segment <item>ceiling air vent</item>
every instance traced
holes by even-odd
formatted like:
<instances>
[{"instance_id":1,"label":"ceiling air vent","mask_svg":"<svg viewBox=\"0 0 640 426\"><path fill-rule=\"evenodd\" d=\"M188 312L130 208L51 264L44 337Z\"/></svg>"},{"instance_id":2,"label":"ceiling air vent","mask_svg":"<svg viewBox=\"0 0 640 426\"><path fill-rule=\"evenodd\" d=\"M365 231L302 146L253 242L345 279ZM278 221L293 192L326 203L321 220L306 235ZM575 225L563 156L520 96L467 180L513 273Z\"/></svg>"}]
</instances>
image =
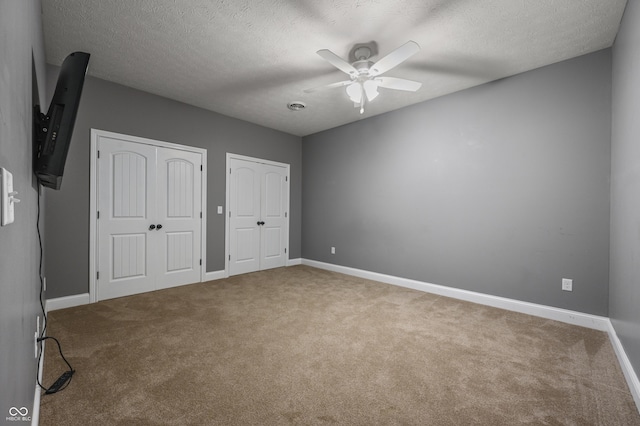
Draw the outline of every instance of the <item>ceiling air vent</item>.
<instances>
[{"instance_id":1,"label":"ceiling air vent","mask_svg":"<svg viewBox=\"0 0 640 426\"><path fill-rule=\"evenodd\" d=\"M295 101L287 104L287 108L293 111L301 111L305 109L307 105L302 102Z\"/></svg>"}]
</instances>

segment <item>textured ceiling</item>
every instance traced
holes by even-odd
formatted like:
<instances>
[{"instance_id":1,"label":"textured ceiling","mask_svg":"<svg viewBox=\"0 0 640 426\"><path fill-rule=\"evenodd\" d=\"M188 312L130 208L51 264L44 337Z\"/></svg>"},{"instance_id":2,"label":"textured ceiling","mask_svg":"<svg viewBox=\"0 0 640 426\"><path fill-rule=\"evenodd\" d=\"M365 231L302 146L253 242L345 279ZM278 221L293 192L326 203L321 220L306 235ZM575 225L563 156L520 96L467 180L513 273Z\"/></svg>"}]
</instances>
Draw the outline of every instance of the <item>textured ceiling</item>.
<instances>
[{"instance_id":1,"label":"textured ceiling","mask_svg":"<svg viewBox=\"0 0 640 426\"><path fill-rule=\"evenodd\" d=\"M494 80L612 46L627 0L227 0L226 0L42 0L47 62L57 65L71 52L79 50L92 53L88 74L94 76L299 136L307 135ZM327 48L346 60L354 44L376 42L380 54L371 58L375 61L409 40L415 40L421 47L420 52L384 75L422 81L422 88L414 93L380 89L380 96L367 106L363 116L350 102L343 88L306 93L304 89L347 79L346 75L333 67L314 52ZM302 101L308 106L304 111L292 112L285 106L292 101Z\"/></svg>"}]
</instances>

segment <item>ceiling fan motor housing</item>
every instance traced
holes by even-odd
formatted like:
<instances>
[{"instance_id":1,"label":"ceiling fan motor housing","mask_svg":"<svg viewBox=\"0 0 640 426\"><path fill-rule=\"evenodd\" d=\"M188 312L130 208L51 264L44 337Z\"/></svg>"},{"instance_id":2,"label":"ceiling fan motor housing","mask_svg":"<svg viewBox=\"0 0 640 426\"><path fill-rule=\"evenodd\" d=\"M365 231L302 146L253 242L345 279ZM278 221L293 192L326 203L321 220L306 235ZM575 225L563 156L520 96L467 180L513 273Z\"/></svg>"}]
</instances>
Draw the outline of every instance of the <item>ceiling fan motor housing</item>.
<instances>
[{"instance_id":1,"label":"ceiling fan motor housing","mask_svg":"<svg viewBox=\"0 0 640 426\"><path fill-rule=\"evenodd\" d=\"M369 76L371 66L374 64L372 61L366 60L360 60L353 63L352 66L358 71L358 75L353 76L351 77L355 80L359 78L368 78Z\"/></svg>"}]
</instances>

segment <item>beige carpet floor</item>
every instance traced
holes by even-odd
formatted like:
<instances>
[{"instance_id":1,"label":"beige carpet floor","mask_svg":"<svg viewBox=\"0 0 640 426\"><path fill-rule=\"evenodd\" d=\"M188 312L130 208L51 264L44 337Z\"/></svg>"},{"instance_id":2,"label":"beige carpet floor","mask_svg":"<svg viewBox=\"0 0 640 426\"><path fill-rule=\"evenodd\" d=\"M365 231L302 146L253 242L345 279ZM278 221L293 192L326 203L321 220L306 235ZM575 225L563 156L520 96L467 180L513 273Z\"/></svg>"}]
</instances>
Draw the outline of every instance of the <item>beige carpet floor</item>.
<instances>
[{"instance_id":1,"label":"beige carpet floor","mask_svg":"<svg viewBox=\"0 0 640 426\"><path fill-rule=\"evenodd\" d=\"M128 297L52 312L47 333L60 339L66 356L77 371L69 387L60 393L41 397L40 425L302 425L640 425L640 418L606 333L303 266L295 266ZM49 385L65 370L54 343L47 342L43 382Z\"/></svg>"}]
</instances>

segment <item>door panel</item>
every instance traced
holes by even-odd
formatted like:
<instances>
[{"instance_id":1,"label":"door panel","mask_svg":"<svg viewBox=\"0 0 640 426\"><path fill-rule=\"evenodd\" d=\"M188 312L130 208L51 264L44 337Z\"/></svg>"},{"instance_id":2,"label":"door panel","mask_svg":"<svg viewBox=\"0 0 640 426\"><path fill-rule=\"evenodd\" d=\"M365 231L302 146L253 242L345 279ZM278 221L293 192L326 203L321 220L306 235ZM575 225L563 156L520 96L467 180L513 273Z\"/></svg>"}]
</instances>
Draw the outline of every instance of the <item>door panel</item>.
<instances>
[{"instance_id":1,"label":"door panel","mask_svg":"<svg viewBox=\"0 0 640 426\"><path fill-rule=\"evenodd\" d=\"M234 252L236 262L242 263L253 262L258 262L256 247L258 247L258 234L254 226L249 228L236 228L235 232L236 238L236 249Z\"/></svg>"},{"instance_id":2,"label":"door panel","mask_svg":"<svg viewBox=\"0 0 640 426\"><path fill-rule=\"evenodd\" d=\"M98 243L98 271L102 272L99 283L97 294L99 300L154 290L154 278L151 269L151 259L148 228L152 218L149 217L149 206L155 206L155 169L148 166L155 164L155 149L145 145L141 147L136 144L116 139L101 138L99 148L101 155L99 160L98 181L98 206L100 215L97 239Z\"/></svg>"},{"instance_id":3,"label":"door panel","mask_svg":"<svg viewBox=\"0 0 640 426\"><path fill-rule=\"evenodd\" d=\"M167 217L172 218L189 218L193 217L194 210L193 188L195 176L194 173L194 164L184 160L172 159L166 161L167 173Z\"/></svg>"},{"instance_id":4,"label":"door panel","mask_svg":"<svg viewBox=\"0 0 640 426\"><path fill-rule=\"evenodd\" d=\"M284 177L280 172L282 171L276 169L276 171L267 171L264 175L264 215L265 219L276 218L283 216L283 209L284 207L282 201L283 195Z\"/></svg>"},{"instance_id":5,"label":"door panel","mask_svg":"<svg viewBox=\"0 0 640 426\"><path fill-rule=\"evenodd\" d=\"M240 166L235 168L234 182L235 183L233 196L235 194L235 216L239 218L259 219L260 210L259 183L259 175L257 171L249 167Z\"/></svg>"},{"instance_id":6,"label":"door panel","mask_svg":"<svg viewBox=\"0 0 640 426\"><path fill-rule=\"evenodd\" d=\"M193 269L193 243L194 237L193 232L175 232L171 233L166 233L167 244L167 272L181 271Z\"/></svg>"},{"instance_id":7,"label":"door panel","mask_svg":"<svg viewBox=\"0 0 640 426\"><path fill-rule=\"evenodd\" d=\"M126 278L144 277L146 273L146 261L147 257L146 250L147 245L146 238L146 234L129 234L127 235L111 235L112 263L112 272L111 276L114 281Z\"/></svg>"},{"instance_id":8,"label":"door panel","mask_svg":"<svg viewBox=\"0 0 640 426\"><path fill-rule=\"evenodd\" d=\"M113 218L141 218L145 217L147 207L146 186L147 161L145 157L137 153L129 152L117 152L112 154L112 164L113 170L112 175L113 183L112 194Z\"/></svg>"},{"instance_id":9,"label":"door panel","mask_svg":"<svg viewBox=\"0 0 640 426\"><path fill-rule=\"evenodd\" d=\"M280 243L282 239L281 230L279 227L272 228L270 227L268 228L264 228L263 233L264 238L265 242L264 247L264 257L270 259L281 255L284 251Z\"/></svg>"}]
</instances>

